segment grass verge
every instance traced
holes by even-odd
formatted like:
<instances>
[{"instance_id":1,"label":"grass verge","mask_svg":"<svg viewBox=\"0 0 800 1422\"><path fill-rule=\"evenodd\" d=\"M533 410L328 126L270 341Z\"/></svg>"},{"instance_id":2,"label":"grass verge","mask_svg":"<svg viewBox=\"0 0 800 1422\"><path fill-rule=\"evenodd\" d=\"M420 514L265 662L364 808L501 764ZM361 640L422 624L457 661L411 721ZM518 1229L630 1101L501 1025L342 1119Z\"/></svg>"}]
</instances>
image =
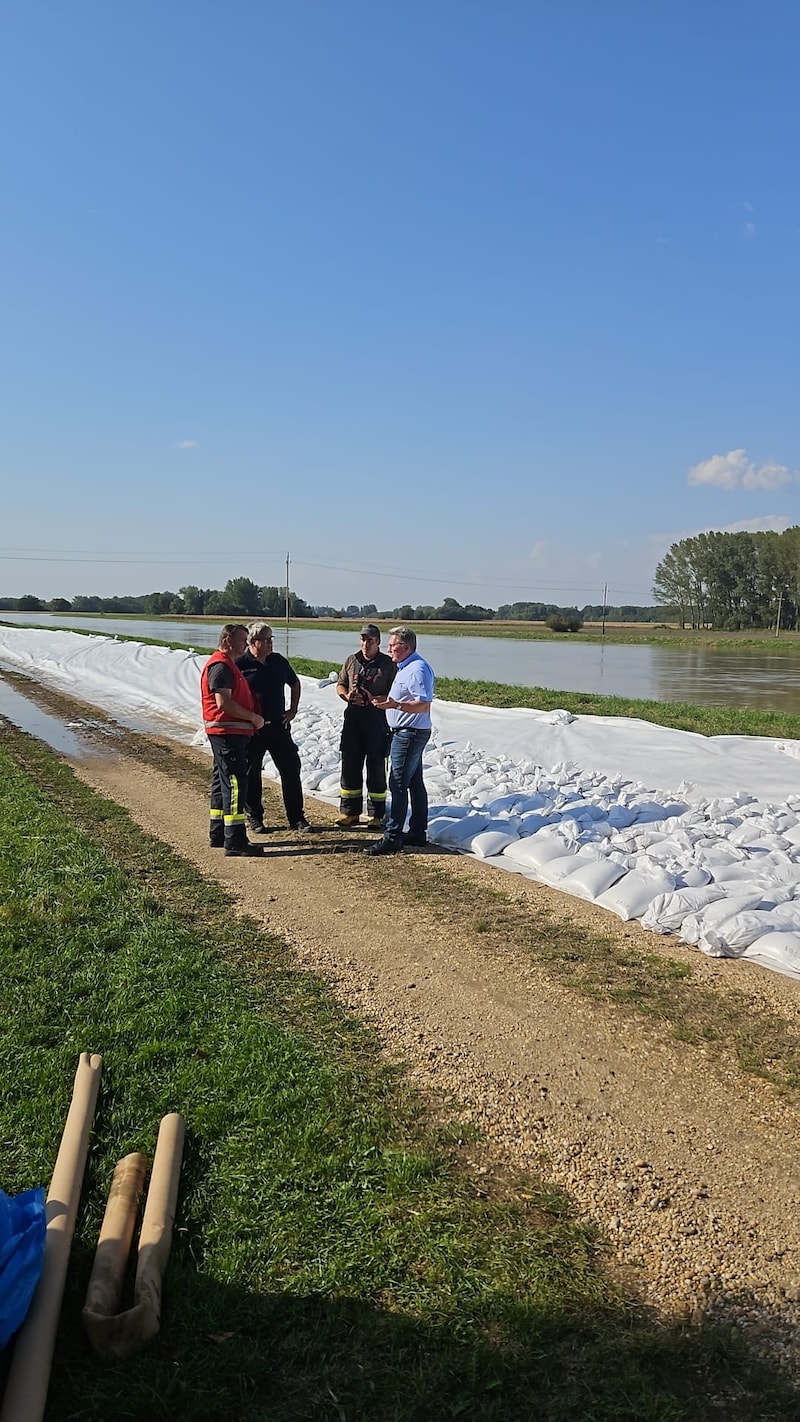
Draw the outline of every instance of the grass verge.
<instances>
[{"instance_id":1,"label":"grass verge","mask_svg":"<svg viewBox=\"0 0 800 1422\"><path fill-rule=\"evenodd\" d=\"M157 841L141 833L118 807L95 796L46 750L20 734L8 734L0 752L0 1173L8 1190L49 1179L79 1050L104 1051L103 1084L63 1311L47 1416L60 1422L118 1419L328 1419L337 1422L454 1418L632 1419L667 1422L721 1415L744 1422L796 1415L797 1396L715 1326L665 1331L636 1311L605 1275L596 1237L571 1218L567 1202L541 1185L484 1197L459 1161L458 1128L434 1130L398 1074L381 1065L375 1039L308 974L295 971L283 945L254 923L233 917L225 895ZM77 1320L113 1161L130 1149L152 1149L159 1117L172 1108L185 1113L188 1130L178 1229L168 1274L163 1332L145 1356L101 1367L88 1353Z\"/></svg>"}]
</instances>

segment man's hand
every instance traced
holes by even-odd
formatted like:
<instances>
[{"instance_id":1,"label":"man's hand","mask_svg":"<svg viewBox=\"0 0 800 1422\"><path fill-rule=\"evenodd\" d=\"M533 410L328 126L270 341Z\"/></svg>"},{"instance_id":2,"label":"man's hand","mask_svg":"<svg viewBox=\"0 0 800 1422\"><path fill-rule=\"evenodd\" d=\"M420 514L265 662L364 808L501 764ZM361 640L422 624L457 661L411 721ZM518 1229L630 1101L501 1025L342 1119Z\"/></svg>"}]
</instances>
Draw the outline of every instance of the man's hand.
<instances>
[{"instance_id":1,"label":"man's hand","mask_svg":"<svg viewBox=\"0 0 800 1422\"><path fill-rule=\"evenodd\" d=\"M214 693L216 704L223 711L233 720L246 724L251 724L256 732L264 726L264 719L260 714L252 712L238 703L234 701L229 690L225 689Z\"/></svg>"},{"instance_id":2,"label":"man's hand","mask_svg":"<svg viewBox=\"0 0 800 1422\"><path fill-rule=\"evenodd\" d=\"M296 710L289 709L283 713L283 724L288 727L288 725L292 722L296 715Z\"/></svg>"}]
</instances>

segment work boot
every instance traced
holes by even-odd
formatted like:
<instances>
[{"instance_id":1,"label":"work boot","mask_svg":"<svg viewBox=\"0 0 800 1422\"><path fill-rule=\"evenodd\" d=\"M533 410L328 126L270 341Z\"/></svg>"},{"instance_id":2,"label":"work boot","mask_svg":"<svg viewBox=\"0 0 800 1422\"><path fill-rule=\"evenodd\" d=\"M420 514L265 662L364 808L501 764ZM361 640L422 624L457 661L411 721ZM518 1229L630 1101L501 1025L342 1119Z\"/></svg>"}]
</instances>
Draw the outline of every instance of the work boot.
<instances>
[{"instance_id":1,"label":"work boot","mask_svg":"<svg viewBox=\"0 0 800 1422\"><path fill-rule=\"evenodd\" d=\"M385 824L385 817L374 815L369 818L368 822L368 826L370 829L383 831Z\"/></svg>"},{"instance_id":2,"label":"work boot","mask_svg":"<svg viewBox=\"0 0 800 1422\"><path fill-rule=\"evenodd\" d=\"M361 816L348 814L341 814L335 821L335 826L342 828L350 828L358 824Z\"/></svg>"},{"instance_id":3,"label":"work boot","mask_svg":"<svg viewBox=\"0 0 800 1422\"><path fill-rule=\"evenodd\" d=\"M362 852L366 855L372 857L397 854L402 852L403 844L387 840L385 838L378 841Z\"/></svg>"},{"instance_id":4,"label":"work boot","mask_svg":"<svg viewBox=\"0 0 800 1422\"><path fill-rule=\"evenodd\" d=\"M263 853L263 846L251 844L248 842L226 845L224 851L225 857L262 857Z\"/></svg>"}]
</instances>

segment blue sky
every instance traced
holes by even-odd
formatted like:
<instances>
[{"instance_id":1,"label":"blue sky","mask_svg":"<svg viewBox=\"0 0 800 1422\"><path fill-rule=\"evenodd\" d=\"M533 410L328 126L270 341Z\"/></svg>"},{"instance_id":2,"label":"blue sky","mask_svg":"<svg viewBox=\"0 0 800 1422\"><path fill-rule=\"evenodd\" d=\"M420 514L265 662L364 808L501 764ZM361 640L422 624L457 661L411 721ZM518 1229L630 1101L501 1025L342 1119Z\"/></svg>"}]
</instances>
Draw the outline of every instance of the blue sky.
<instances>
[{"instance_id":1,"label":"blue sky","mask_svg":"<svg viewBox=\"0 0 800 1422\"><path fill-rule=\"evenodd\" d=\"M493 606L518 599L597 602L650 602L654 566L673 540L708 528L785 527L799 520L798 330L800 326L800 128L796 78L800 15L796 4L637 0L369 0L192 0L5 4L0 59L0 120L5 138L0 186L0 453L1 465L0 594L127 593L194 583L214 587L243 572L261 583L281 583L288 550L294 588L310 602L438 603L445 594Z\"/></svg>"}]
</instances>

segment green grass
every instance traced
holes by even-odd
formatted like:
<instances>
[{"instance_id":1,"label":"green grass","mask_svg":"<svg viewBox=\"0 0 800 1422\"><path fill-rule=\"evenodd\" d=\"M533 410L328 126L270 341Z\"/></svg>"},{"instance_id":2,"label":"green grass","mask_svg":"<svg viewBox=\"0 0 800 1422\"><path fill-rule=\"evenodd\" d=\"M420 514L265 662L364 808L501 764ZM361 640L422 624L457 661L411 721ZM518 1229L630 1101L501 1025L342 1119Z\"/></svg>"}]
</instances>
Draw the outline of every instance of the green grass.
<instances>
[{"instance_id":1,"label":"green grass","mask_svg":"<svg viewBox=\"0 0 800 1422\"><path fill-rule=\"evenodd\" d=\"M800 738L800 715L783 712L764 711L736 706L693 705L688 703L652 701L536 687L532 688L486 682L437 677L436 690L441 699L471 704L501 707L528 707L540 710L566 709L574 714L636 718L655 724L705 735L739 735Z\"/></svg>"},{"instance_id":2,"label":"green grass","mask_svg":"<svg viewBox=\"0 0 800 1422\"><path fill-rule=\"evenodd\" d=\"M48 1180L67 1108L77 1054L85 1048L104 1052L102 1087L56 1351L48 1412L50 1422L264 1419L399 1422L434 1418L691 1420L706 1418L712 1396L731 1420L797 1417L797 1395L715 1326L660 1330L610 1282L602 1266L602 1241L573 1219L566 1198L533 1181L494 1189L474 1180L461 1152L458 1119L434 1127L398 1072L382 1066L374 1037L311 976L296 970L284 946L253 922L234 917L225 895L157 841L140 833L120 808L95 796L47 751L20 733L4 732L0 763L0 1177L9 1191ZM77 1321L114 1160L131 1149L152 1150L160 1115L175 1108L186 1116L187 1140L177 1231L167 1277L162 1332L146 1354L122 1364L99 1364L88 1352Z\"/></svg>"}]
</instances>

